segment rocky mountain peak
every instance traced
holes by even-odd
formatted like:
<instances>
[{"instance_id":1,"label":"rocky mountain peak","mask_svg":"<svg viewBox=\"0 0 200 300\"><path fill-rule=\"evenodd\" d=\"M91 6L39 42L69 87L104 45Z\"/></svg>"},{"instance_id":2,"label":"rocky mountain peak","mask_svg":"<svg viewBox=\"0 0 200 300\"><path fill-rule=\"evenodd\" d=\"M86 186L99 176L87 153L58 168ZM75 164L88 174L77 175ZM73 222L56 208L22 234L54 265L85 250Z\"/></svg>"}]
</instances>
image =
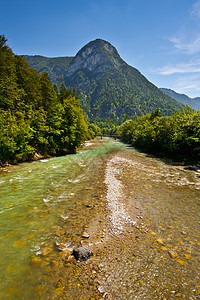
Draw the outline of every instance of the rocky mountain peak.
<instances>
[{"instance_id":1,"label":"rocky mountain peak","mask_svg":"<svg viewBox=\"0 0 200 300\"><path fill-rule=\"evenodd\" d=\"M113 47L109 42L99 39L95 39L97 40L92 41L83 47L76 55L69 66L68 71L65 77L71 77L80 71L86 72L88 71L93 73L93 75L96 74L97 79L100 79L102 74L108 69L113 69L125 64L119 55L115 47Z\"/></svg>"},{"instance_id":2,"label":"rocky mountain peak","mask_svg":"<svg viewBox=\"0 0 200 300\"><path fill-rule=\"evenodd\" d=\"M36 57L27 57L34 68L38 67L38 71L42 72L45 71L54 76L53 81L60 86L63 82L67 89L75 89L85 113L89 118L91 122L105 122L111 124L120 124L127 120L153 111L159 106L163 115L170 115L183 107L183 105L162 92L154 85L150 82L136 69L130 66L122 60L116 49L109 42L99 39L89 43L79 50L75 57L54 58Z\"/></svg>"}]
</instances>

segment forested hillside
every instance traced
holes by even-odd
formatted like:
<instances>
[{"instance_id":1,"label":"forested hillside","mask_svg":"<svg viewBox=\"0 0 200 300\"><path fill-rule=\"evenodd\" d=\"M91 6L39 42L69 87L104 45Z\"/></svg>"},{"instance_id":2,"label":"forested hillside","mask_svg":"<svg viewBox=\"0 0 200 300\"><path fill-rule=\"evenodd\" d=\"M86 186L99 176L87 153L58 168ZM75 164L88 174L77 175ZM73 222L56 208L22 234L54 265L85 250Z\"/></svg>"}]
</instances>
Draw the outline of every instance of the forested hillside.
<instances>
[{"instance_id":1,"label":"forested hillside","mask_svg":"<svg viewBox=\"0 0 200 300\"><path fill-rule=\"evenodd\" d=\"M51 58L38 55L33 56L25 55L24 56L24 57L29 64L29 66L35 69L38 73L47 72L49 75L50 79L53 84L55 83L58 87L59 89L61 86L63 82L64 84L64 75L67 71L70 63L72 61L73 57L59 57Z\"/></svg>"},{"instance_id":2,"label":"forested hillside","mask_svg":"<svg viewBox=\"0 0 200 300\"><path fill-rule=\"evenodd\" d=\"M197 111L198 110L200 110L200 97L191 98L184 94L180 94L170 89L164 88L160 88L161 92L162 91L169 96L178 101L182 103L187 106L189 106Z\"/></svg>"},{"instance_id":3,"label":"forested hillside","mask_svg":"<svg viewBox=\"0 0 200 300\"><path fill-rule=\"evenodd\" d=\"M14 55L13 51L8 47L6 38L2 35L0 38L0 161L3 163L7 161L11 162L32 159L36 152L45 155L49 154L54 155L65 153L74 153L77 147L85 140L89 137L88 125L82 110L78 99L71 91L67 91L63 85L59 91L53 87L48 75L49 74L45 72L38 74L34 69L30 68L25 59L21 56Z\"/></svg>"},{"instance_id":4,"label":"forested hillside","mask_svg":"<svg viewBox=\"0 0 200 300\"><path fill-rule=\"evenodd\" d=\"M122 60L116 49L109 43L100 39L98 39L87 44L78 52L74 58L59 58L61 67L60 71L61 73L59 79L54 71L57 67L56 58L47 59L48 63L40 57L25 57L31 66L38 70L41 69L41 60L44 69L46 64L46 71L50 73L51 80L59 86L61 78L64 78L64 83L67 88L76 89L82 108L89 118L90 121L98 123L101 127L113 124L118 125L128 119L133 119L139 116L154 111L158 105L163 115L170 115L181 109L184 105L170 97L161 91L144 77L138 70L130 66ZM51 69L48 68L51 62Z\"/></svg>"}]
</instances>

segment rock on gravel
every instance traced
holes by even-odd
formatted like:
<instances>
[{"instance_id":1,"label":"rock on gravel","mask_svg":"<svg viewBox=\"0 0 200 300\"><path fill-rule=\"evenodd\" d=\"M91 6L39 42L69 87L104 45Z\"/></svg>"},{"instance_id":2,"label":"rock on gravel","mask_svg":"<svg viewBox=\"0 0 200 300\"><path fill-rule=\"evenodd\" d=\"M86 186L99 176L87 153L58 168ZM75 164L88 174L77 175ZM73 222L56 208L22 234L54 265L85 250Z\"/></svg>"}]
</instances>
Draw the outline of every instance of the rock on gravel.
<instances>
[{"instance_id":1,"label":"rock on gravel","mask_svg":"<svg viewBox=\"0 0 200 300\"><path fill-rule=\"evenodd\" d=\"M73 250L73 254L76 259L81 262L83 261L87 261L92 255L93 257L93 252L91 250L84 247L80 247L78 248Z\"/></svg>"}]
</instances>

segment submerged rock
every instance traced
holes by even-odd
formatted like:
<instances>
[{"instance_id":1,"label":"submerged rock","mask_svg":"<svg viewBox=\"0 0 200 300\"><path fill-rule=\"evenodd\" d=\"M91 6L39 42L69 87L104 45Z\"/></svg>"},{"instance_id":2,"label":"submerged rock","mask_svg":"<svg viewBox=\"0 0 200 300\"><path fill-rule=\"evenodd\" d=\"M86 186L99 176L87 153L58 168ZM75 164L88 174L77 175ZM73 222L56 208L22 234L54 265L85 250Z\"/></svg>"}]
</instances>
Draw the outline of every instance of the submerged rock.
<instances>
[{"instance_id":1,"label":"submerged rock","mask_svg":"<svg viewBox=\"0 0 200 300\"><path fill-rule=\"evenodd\" d=\"M87 261L92 255L93 257L93 252L91 250L84 247L80 247L78 248L73 250L73 254L76 259L81 262L82 261Z\"/></svg>"},{"instance_id":2,"label":"submerged rock","mask_svg":"<svg viewBox=\"0 0 200 300\"><path fill-rule=\"evenodd\" d=\"M32 258L31 259L30 264L34 266L37 266L41 264L42 260L42 259L38 257L34 257Z\"/></svg>"}]
</instances>

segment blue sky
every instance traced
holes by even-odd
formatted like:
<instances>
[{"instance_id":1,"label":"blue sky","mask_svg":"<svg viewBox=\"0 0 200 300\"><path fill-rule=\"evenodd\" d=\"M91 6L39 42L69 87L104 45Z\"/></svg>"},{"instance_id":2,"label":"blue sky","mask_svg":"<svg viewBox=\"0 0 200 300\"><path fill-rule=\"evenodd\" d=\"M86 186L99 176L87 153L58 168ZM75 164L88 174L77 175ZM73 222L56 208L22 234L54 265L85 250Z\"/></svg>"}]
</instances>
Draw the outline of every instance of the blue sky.
<instances>
[{"instance_id":1,"label":"blue sky","mask_svg":"<svg viewBox=\"0 0 200 300\"><path fill-rule=\"evenodd\" d=\"M130 65L136 68L150 81L159 87L170 88L180 93L184 93L192 97L200 96L200 0L75 0L6 0L0 0L1 13L0 22L0 34L4 34L8 40L8 44L16 54L42 55L50 57L65 56L74 56L80 48L90 41L100 37L116 47L121 57Z\"/></svg>"}]
</instances>

